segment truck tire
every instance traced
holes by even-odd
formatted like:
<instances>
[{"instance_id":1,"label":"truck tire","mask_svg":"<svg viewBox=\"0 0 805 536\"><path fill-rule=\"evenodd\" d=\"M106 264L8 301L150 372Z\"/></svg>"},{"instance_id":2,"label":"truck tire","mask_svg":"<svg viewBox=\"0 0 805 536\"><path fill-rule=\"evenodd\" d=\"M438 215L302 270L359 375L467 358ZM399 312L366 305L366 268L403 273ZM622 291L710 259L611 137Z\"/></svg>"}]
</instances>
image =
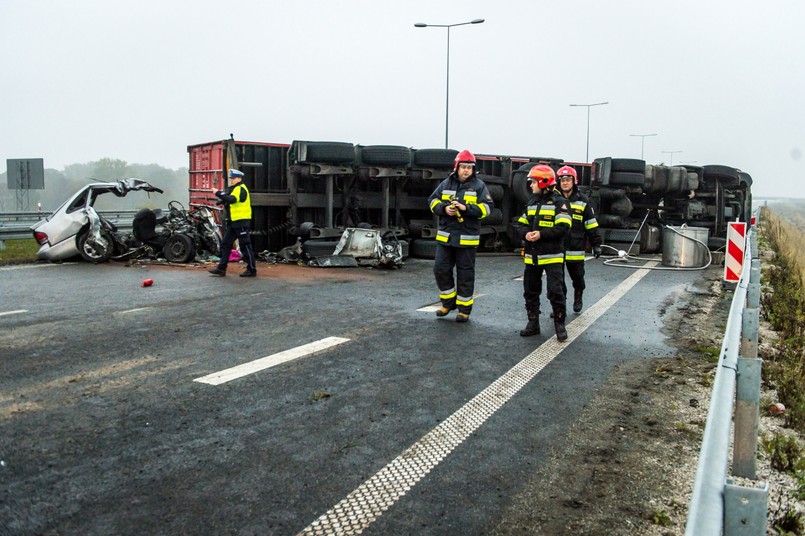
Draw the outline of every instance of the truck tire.
<instances>
[{"instance_id":1,"label":"truck tire","mask_svg":"<svg viewBox=\"0 0 805 536\"><path fill-rule=\"evenodd\" d=\"M413 154L413 162L415 166L420 167L439 169L453 169L458 151L451 149L416 149Z\"/></svg>"},{"instance_id":2,"label":"truck tire","mask_svg":"<svg viewBox=\"0 0 805 536\"><path fill-rule=\"evenodd\" d=\"M737 186L739 181L738 170L729 166L719 165L705 165L703 168L703 173L705 177L715 179L726 187L732 187Z\"/></svg>"},{"instance_id":3,"label":"truck tire","mask_svg":"<svg viewBox=\"0 0 805 536\"><path fill-rule=\"evenodd\" d=\"M499 205L502 201L504 196L504 186L497 184L486 184L487 187L494 203Z\"/></svg>"},{"instance_id":4,"label":"truck tire","mask_svg":"<svg viewBox=\"0 0 805 536\"><path fill-rule=\"evenodd\" d=\"M739 186L751 187L753 181L752 177L748 173L742 172L738 172Z\"/></svg>"},{"instance_id":5,"label":"truck tire","mask_svg":"<svg viewBox=\"0 0 805 536\"><path fill-rule=\"evenodd\" d=\"M620 172L645 174L646 168L646 162L640 159L618 158L612 158L611 170L613 173Z\"/></svg>"},{"instance_id":6,"label":"truck tire","mask_svg":"<svg viewBox=\"0 0 805 536\"><path fill-rule=\"evenodd\" d=\"M410 242L410 256L415 258L430 259L434 259L435 257L437 242L431 239L415 239Z\"/></svg>"},{"instance_id":7,"label":"truck tire","mask_svg":"<svg viewBox=\"0 0 805 536\"><path fill-rule=\"evenodd\" d=\"M533 195L531 189L528 184L527 177L530 170L537 163L531 162L521 166L515 171L512 174L512 187L517 204L518 209L526 205Z\"/></svg>"},{"instance_id":8,"label":"truck tire","mask_svg":"<svg viewBox=\"0 0 805 536\"><path fill-rule=\"evenodd\" d=\"M668 175L668 186L667 191L671 193L675 193L679 192L683 190L683 186L686 185L686 178L683 185L683 174L684 168L674 166L669 168Z\"/></svg>"},{"instance_id":9,"label":"truck tire","mask_svg":"<svg viewBox=\"0 0 805 536\"><path fill-rule=\"evenodd\" d=\"M412 151L409 147L384 145L368 146L360 147L360 162L364 164L369 164L396 167L406 167L410 165L412 158Z\"/></svg>"},{"instance_id":10,"label":"truck tire","mask_svg":"<svg viewBox=\"0 0 805 536\"><path fill-rule=\"evenodd\" d=\"M493 208L488 217L480 221L482 225L500 225L503 221L503 213L501 209L497 208Z\"/></svg>"},{"instance_id":11,"label":"truck tire","mask_svg":"<svg viewBox=\"0 0 805 536\"><path fill-rule=\"evenodd\" d=\"M614 172L610 174L610 184L613 185L624 186L628 185L639 186L643 186L645 182L645 174L636 172Z\"/></svg>"},{"instance_id":12,"label":"truck tire","mask_svg":"<svg viewBox=\"0 0 805 536\"><path fill-rule=\"evenodd\" d=\"M312 162L334 164L342 164L355 162L355 147L352 143L344 142L302 142L306 144L307 151L305 162Z\"/></svg>"}]
</instances>

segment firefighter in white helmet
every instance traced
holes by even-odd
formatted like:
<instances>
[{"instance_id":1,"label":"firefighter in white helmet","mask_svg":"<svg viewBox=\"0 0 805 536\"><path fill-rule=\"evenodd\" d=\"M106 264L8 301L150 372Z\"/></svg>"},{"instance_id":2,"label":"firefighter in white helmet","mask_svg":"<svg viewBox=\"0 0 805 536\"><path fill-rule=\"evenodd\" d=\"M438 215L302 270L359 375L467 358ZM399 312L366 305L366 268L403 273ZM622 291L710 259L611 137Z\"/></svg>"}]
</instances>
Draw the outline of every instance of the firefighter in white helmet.
<instances>
[{"instance_id":1,"label":"firefighter in white helmet","mask_svg":"<svg viewBox=\"0 0 805 536\"><path fill-rule=\"evenodd\" d=\"M434 267L434 274L442 307L436 311L436 317L445 317L451 310L458 309L456 322L467 322L473 306L476 249L480 244L480 234L481 220L489 216L494 206L493 201L486 185L477 175L475 170L476 158L469 150L462 150L455 158L454 171L438 185L428 199L430 209L438 218Z\"/></svg>"}]
</instances>

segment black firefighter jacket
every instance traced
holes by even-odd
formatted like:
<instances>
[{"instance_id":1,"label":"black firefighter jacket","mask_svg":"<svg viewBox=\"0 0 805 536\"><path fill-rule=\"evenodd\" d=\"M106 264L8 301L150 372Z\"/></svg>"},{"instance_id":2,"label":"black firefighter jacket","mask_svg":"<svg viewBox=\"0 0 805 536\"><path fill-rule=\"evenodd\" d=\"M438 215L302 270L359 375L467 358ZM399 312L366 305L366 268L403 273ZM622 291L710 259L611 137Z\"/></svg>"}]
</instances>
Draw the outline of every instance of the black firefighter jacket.
<instances>
[{"instance_id":1,"label":"black firefighter jacket","mask_svg":"<svg viewBox=\"0 0 805 536\"><path fill-rule=\"evenodd\" d=\"M564 262L564 246L565 236L570 230L572 220L568 212L567 202L561 194L552 189L533 197L529 202L525 212L518 218L518 234L524 245L524 263L541 266ZM533 242L525 240L525 235L532 230L540 230L540 240Z\"/></svg>"},{"instance_id":2,"label":"black firefighter jacket","mask_svg":"<svg viewBox=\"0 0 805 536\"><path fill-rule=\"evenodd\" d=\"M488 217L494 207L494 203L484 182L474 174L463 183L456 178L455 173L451 173L448 177L441 182L430 196L428 200L430 209L439 219L436 242L455 247L478 247L480 243L480 234L481 220ZM447 215L444 208L449 207L452 197L467 206L467 210L461 213L464 222L459 221L457 217Z\"/></svg>"}]
</instances>

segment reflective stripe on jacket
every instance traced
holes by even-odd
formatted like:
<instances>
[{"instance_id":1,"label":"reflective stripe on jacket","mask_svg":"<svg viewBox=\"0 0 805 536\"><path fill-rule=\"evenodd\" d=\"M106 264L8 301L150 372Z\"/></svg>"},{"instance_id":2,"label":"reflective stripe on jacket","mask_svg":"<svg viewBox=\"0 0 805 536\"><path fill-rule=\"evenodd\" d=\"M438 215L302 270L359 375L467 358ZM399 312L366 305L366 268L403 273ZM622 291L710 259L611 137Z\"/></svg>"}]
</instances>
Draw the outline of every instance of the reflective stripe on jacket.
<instances>
[{"instance_id":1,"label":"reflective stripe on jacket","mask_svg":"<svg viewBox=\"0 0 805 536\"><path fill-rule=\"evenodd\" d=\"M519 217L517 231L524 244L524 264L531 264L544 265L564 262L564 241L572 223L565 198L556 191L552 190L538 195L531 199L524 213ZM532 230L540 230L540 239L535 242L525 241L525 235Z\"/></svg>"},{"instance_id":2,"label":"reflective stripe on jacket","mask_svg":"<svg viewBox=\"0 0 805 536\"><path fill-rule=\"evenodd\" d=\"M441 182L429 197L428 202L431 212L438 216L438 228L436 241L454 247L478 247L480 243L480 236L481 220L488 217L494 207L494 203L484 182L474 174L463 183L458 180L454 172ZM459 222L458 217L446 215L445 209L454 199L467 206L467 210L460 213L463 221Z\"/></svg>"},{"instance_id":3,"label":"reflective stripe on jacket","mask_svg":"<svg viewBox=\"0 0 805 536\"><path fill-rule=\"evenodd\" d=\"M565 260L571 262L583 262L585 257L584 253L588 239L592 247L600 246L602 241L594 211L587 196L581 192L576 185L567 200L569 207L569 212L572 219L572 225L570 231L565 239L565 247L566 251Z\"/></svg>"}]
</instances>

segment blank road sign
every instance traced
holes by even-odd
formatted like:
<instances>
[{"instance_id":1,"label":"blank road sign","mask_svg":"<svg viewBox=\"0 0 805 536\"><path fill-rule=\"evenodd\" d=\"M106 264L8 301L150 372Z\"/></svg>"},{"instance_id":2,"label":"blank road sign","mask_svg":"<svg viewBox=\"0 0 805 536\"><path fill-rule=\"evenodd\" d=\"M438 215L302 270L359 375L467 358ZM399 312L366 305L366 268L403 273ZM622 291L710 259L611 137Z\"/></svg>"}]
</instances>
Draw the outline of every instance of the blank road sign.
<instances>
[{"instance_id":1,"label":"blank road sign","mask_svg":"<svg viewBox=\"0 0 805 536\"><path fill-rule=\"evenodd\" d=\"M8 189L44 189L44 168L43 159L7 159L7 185Z\"/></svg>"}]
</instances>

